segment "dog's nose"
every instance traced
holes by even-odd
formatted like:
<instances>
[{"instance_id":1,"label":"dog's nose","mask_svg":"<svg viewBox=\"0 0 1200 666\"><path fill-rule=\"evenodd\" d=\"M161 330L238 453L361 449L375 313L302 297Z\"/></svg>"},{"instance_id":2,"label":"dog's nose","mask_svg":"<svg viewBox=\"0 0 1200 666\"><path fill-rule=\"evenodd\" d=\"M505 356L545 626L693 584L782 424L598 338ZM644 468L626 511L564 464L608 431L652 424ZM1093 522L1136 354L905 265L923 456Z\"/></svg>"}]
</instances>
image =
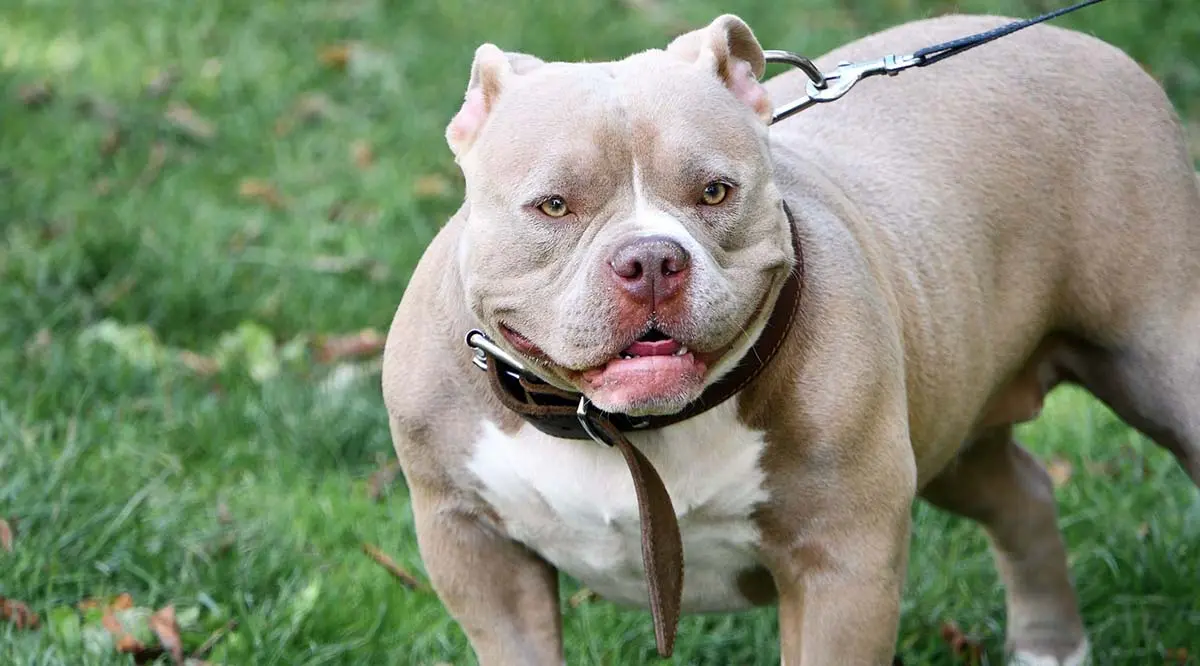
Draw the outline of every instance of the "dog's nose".
<instances>
[{"instance_id":1,"label":"dog's nose","mask_svg":"<svg viewBox=\"0 0 1200 666\"><path fill-rule=\"evenodd\" d=\"M619 246L612 255L610 263L616 282L638 301L662 302L675 295L686 281L690 264L690 256L683 246L673 239L663 236L651 236L632 239Z\"/></svg>"}]
</instances>

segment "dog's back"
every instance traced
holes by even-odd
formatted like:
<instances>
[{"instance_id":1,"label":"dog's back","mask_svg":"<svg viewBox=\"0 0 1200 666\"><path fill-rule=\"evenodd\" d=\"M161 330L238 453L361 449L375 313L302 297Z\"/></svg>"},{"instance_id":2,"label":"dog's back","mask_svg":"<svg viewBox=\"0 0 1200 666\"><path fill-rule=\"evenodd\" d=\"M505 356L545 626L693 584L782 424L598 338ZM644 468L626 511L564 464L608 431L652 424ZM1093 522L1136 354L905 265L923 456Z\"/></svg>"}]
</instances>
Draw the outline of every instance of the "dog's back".
<instances>
[{"instance_id":1,"label":"dog's back","mask_svg":"<svg viewBox=\"0 0 1200 666\"><path fill-rule=\"evenodd\" d=\"M840 101L815 107L772 127L773 141L803 156L838 184L863 213L859 233L879 245L893 289L901 291L908 356L915 369L953 366L955 359L970 359L952 380L923 385L921 372L909 372L916 413L914 439L931 440L952 436L973 413L920 419L921 405L947 404L945 391L990 390L979 378L1015 374L1051 332L1063 332L1088 345L1110 350L1145 344L1147 326L1169 321L1171 331L1200 330L1200 195L1180 123L1162 88L1121 50L1083 33L1040 24L933 65L866 80ZM977 16L947 16L898 26L843 47L817 60L822 71L831 71L840 60L858 61L907 52L1002 25L1009 19ZM792 71L767 82L774 104L797 98L805 79Z\"/></svg>"}]
</instances>

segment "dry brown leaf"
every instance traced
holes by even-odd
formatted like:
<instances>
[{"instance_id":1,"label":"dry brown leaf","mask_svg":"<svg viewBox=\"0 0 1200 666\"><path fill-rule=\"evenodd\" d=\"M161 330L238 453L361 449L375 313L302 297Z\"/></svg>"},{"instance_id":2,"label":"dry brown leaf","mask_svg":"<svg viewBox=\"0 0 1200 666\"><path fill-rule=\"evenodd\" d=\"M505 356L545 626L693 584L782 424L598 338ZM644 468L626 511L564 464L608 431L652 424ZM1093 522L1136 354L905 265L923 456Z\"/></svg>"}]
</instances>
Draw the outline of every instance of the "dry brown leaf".
<instances>
[{"instance_id":1,"label":"dry brown leaf","mask_svg":"<svg viewBox=\"0 0 1200 666\"><path fill-rule=\"evenodd\" d=\"M418 177L413 184L413 195L418 198L436 198L445 196L451 192L452 188L452 184L449 179L442 175L438 174L429 174Z\"/></svg>"},{"instance_id":2,"label":"dry brown leaf","mask_svg":"<svg viewBox=\"0 0 1200 666\"><path fill-rule=\"evenodd\" d=\"M164 116L169 123L179 131L190 138L201 141L208 141L214 139L217 133L216 125L211 121L203 117L190 107L181 103L175 102L170 104Z\"/></svg>"},{"instance_id":3,"label":"dry brown leaf","mask_svg":"<svg viewBox=\"0 0 1200 666\"><path fill-rule=\"evenodd\" d=\"M0 518L0 549L11 554L13 551L13 531L8 521L4 518Z\"/></svg>"},{"instance_id":4,"label":"dry brown leaf","mask_svg":"<svg viewBox=\"0 0 1200 666\"><path fill-rule=\"evenodd\" d=\"M49 329L42 328L29 340L26 342L25 351L27 355L32 356L40 353L49 347L52 341L52 337Z\"/></svg>"},{"instance_id":5,"label":"dry brown leaf","mask_svg":"<svg viewBox=\"0 0 1200 666\"><path fill-rule=\"evenodd\" d=\"M1117 464L1112 460L1100 460L1098 461L1090 460L1085 462L1085 468L1089 474L1098 477L1112 477L1116 475L1118 470Z\"/></svg>"},{"instance_id":6,"label":"dry brown leaf","mask_svg":"<svg viewBox=\"0 0 1200 666\"><path fill-rule=\"evenodd\" d=\"M123 653L139 652L145 649L145 645L128 633L114 614L114 608L110 606L104 613L102 617L102 624L107 631L111 634L117 651Z\"/></svg>"},{"instance_id":7,"label":"dry brown leaf","mask_svg":"<svg viewBox=\"0 0 1200 666\"><path fill-rule=\"evenodd\" d=\"M399 474L401 469L399 464L396 460L391 460L386 463L369 476L367 486L367 490L368 498L373 501L377 501L383 494L386 489L391 486Z\"/></svg>"},{"instance_id":8,"label":"dry brown leaf","mask_svg":"<svg viewBox=\"0 0 1200 666\"><path fill-rule=\"evenodd\" d=\"M10 622L18 629L35 629L39 626L40 618L26 604L0 596L0 621L6 621Z\"/></svg>"},{"instance_id":9,"label":"dry brown leaf","mask_svg":"<svg viewBox=\"0 0 1200 666\"><path fill-rule=\"evenodd\" d=\"M139 175L137 182L140 186L147 186L155 181L160 173L162 168L165 163L167 154L167 148L165 144L161 142L156 142L151 148L150 153L147 159L147 163Z\"/></svg>"},{"instance_id":10,"label":"dry brown leaf","mask_svg":"<svg viewBox=\"0 0 1200 666\"><path fill-rule=\"evenodd\" d=\"M94 193L99 197L105 197L112 191L112 180L107 177L100 177L93 186Z\"/></svg>"},{"instance_id":11,"label":"dry brown leaf","mask_svg":"<svg viewBox=\"0 0 1200 666\"><path fill-rule=\"evenodd\" d=\"M53 99L54 95L53 89L49 83L45 81L39 81L39 82L28 84L21 87L18 91L18 95L22 104L28 107L35 108L40 107L48 103Z\"/></svg>"},{"instance_id":12,"label":"dry brown leaf","mask_svg":"<svg viewBox=\"0 0 1200 666\"><path fill-rule=\"evenodd\" d=\"M385 336L375 329L364 329L356 333L334 336L325 336L319 339L316 355L317 360L322 363L330 363L351 358L359 358L373 356L382 351L386 340Z\"/></svg>"},{"instance_id":13,"label":"dry brown leaf","mask_svg":"<svg viewBox=\"0 0 1200 666\"><path fill-rule=\"evenodd\" d=\"M1167 649L1166 658L1166 663L1171 664L1187 664L1190 656L1188 649L1184 648Z\"/></svg>"},{"instance_id":14,"label":"dry brown leaf","mask_svg":"<svg viewBox=\"0 0 1200 666\"><path fill-rule=\"evenodd\" d=\"M423 583L412 574L401 567L391 558L376 547L368 543L362 543L362 551L386 569L403 584L407 588L419 591L424 591L428 589L424 583Z\"/></svg>"},{"instance_id":15,"label":"dry brown leaf","mask_svg":"<svg viewBox=\"0 0 1200 666\"><path fill-rule=\"evenodd\" d=\"M222 524L228 524L232 523L233 519L231 512L227 504L223 501L218 503L217 508L217 520Z\"/></svg>"},{"instance_id":16,"label":"dry brown leaf","mask_svg":"<svg viewBox=\"0 0 1200 666\"><path fill-rule=\"evenodd\" d=\"M106 132L100 143L100 149L102 154L106 157L112 156L119 149L123 139L123 135L119 127L110 127Z\"/></svg>"},{"instance_id":17,"label":"dry brown leaf","mask_svg":"<svg viewBox=\"0 0 1200 666\"><path fill-rule=\"evenodd\" d=\"M298 98L296 102L290 110L276 121L275 128L276 135L281 137L286 135L299 126L328 118L331 114L333 105L329 98L321 93L306 93Z\"/></svg>"},{"instance_id":18,"label":"dry brown leaf","mask_svg":"<svg viewBox=\"0 0 1200 666\"><path fill-rule=\"evenodd\" d=\"M158 638L163 649L170 654L175 664L181 664L184 658L181 638L173 606L169 605L154 613L149 619L150 627Z\"/></svg>"},{"instance_id":19,"label":"dry brown leaf","mask_svg":"<svg viewBox=\"0 0 1200 666\"><path fill-rule=\"evenodd\" d=\"M1136 529L1136 533L1139 539L1139 540L1143 540L1149 535L1150 531L1150 527L1148 522L1141 522Z\"/></svg>"},{"instance_id":20,"label":"dry brown leaf","mask_svg":"<svg viewBox=\"0 0 1200 666\"><path fill-rule=\"evenodd\" d=\"M126 610L134 607L134 603L132 597L129 593L121 593L109 603L108 609L115 611Z\"/></svg>"},{"instance_id":21,"label":"dry brown leaf","mask_svg":"<svg viewBox=\"0 0 1200 666\"><path fill-rule=\"evenodd\" d=\"M367 169L374 163L374 153L369 143L365 140L356 140L351 147L351 156L356 166L361 169Z\"/></svg>"},{"instance_id":22,"label":"dry brown leaf","mask_svg":"<svg viewBox=\"0 0 1200 666\"><path fill-rule=\"evenodd\" d=\"M1054 458L1047 464L1046 468L1049 475L1055 488L1059 488L1069 482L1073 474L1073 467L1070 462L1061 458Z\"/></svg>"},{"instance_id":23,"label":"dry brown leaf","mask_svg":"<svg viewBox=\"0 0 1200 666\"><path fill-rule=\"evenodd\" d=\"M147 82L145 89L145 93L152 98L160 97L170 92L178 81L178 76L177 72L170 68L159 72Z\"/></svg>"},{"instance_id":24,"label":"dry brown leaf","mask_svg":"<svg viewBox=\"0 0 1200 666\"><path fill-rule=\"evenodd\" d=\"M201 377L208 377L217 373L221 367L219 362L213 358L196 353L189 350L181 350L178 354L178 358L183 365Z\"/></svg>"},{"instance_id":25,"label":"dry brown leaf","mask_svg":"<svg viewBox=\"0 0 1200 666\"><path fill-rule=\"evenodd\" d=\"M942 639L947 645L955 656L966 659L971 664L978 664L982 661L983 650L982 645L977 641L970 638L953 620L943 623L940 633Z\"/></svg>"},{"instance_id":26,"label":"dry brown leaf","mask_svg":"<svg viewBox=\"0 0 1200 666\"><path fill-rule=\"evenodd\" d=\"M595 592L585 586L569 597L568 603L571 608L576 608L583 604L591 601L597 597Z\"/></svg>"},{"instance_id":27,"label":"dry brown leaf","mask_svg":"<svg viewBox=\"0 0 1200 666\"><path fill-rule=\"evenodd\" d=\"M345 70L353 56L353 52L355 45L351 43L344 43L323 47L318 54L318 60L324 66L339 70Z\"/></svg>"},{"instance_id":28,"label":"dry brown leaf","mask_svg":"<svg viewBox=\"0 0 1200 666\"><path fill-rule=\"evenodd\" d=\"M274 185L262 179L249 178L243 180L239 186L239 195L243 198L264 203L275 209L286 209L286 201Z\"/></svg>"}]
</instances>

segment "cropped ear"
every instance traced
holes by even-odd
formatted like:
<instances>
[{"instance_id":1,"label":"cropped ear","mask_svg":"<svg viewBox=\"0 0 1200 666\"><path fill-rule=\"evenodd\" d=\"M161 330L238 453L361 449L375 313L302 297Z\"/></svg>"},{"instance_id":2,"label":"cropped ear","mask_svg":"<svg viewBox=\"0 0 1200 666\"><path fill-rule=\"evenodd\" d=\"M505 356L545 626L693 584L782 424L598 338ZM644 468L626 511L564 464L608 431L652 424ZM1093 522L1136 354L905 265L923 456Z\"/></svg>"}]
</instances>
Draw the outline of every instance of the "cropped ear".
<instances>
[{"instance_id":1,"label":"cropped ear","mask_svg":"<svg viewBox=\"0 0 1200 666\"><path fill-rule=\"evenodd\" d=\"M545 63L536 57L519 53L505 53L493 44L485 43L477 48L472 65L468 86L462 106L447 126L446 139L456 158L466 152L473 144L500 95L512 76L528 72Z\"/></svg>"},{"instance_id":2,"label":"cropped ear","mask_svg":"<svg viewBox=\"0 0 1200 666\"><path fill-rule=\"evenodd\" d=\"M759 81L765 70L765 59L762 47L748 25L736 15L727 14L718 17L706 27L679 36L667 46L666 51L713 72L737 98L747 105L765 122L771 119L771 108L767 93Z\"/></svg>"}]
</instances>

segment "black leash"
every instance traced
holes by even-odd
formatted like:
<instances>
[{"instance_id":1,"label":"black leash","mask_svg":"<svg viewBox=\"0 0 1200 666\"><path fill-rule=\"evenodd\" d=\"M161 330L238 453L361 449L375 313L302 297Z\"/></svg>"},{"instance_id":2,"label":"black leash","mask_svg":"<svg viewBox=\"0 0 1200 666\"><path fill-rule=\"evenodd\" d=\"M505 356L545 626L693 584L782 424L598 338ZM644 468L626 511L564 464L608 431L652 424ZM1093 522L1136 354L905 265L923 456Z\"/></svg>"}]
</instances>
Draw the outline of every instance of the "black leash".
<instances>
[{"instance_id":1,"label":"black leash","mask_svg":"<svg viewBox=\"0 0 1200 666\"><path fill-rule=\"evenodd\" d=\"M1074 5L1059 9L1034 18L1017 21L991 30L924 48L913 53L912 57L918 61L915 66L921 67L931 64L1039 23L1053 19L1103 1L1104 0L1085 0Z\"/></svg>"},{"instance_id":2,"label":"black leash","mask_svg":"<svg viewBox=\"0 0 1200 666\"><path fill-rule=\"evenodd\" d=\"M927 66L1036 24L1042 23L1103 1L1099 0L1086 0L1033 18L1016 21L991 30L923 48L908 55L888 55L876 60L856 63L842 62L835 71L827 75L823 74L809 59L791 52L772 50L764 52L767 62L782 63L797 67L811 79L806 90L806 96L774 110L771 123L775 123L816 104L837 100L847 93L858 81L871 76L882 74L895 75L904 69Z\"/></svg>"}]
</instances>

